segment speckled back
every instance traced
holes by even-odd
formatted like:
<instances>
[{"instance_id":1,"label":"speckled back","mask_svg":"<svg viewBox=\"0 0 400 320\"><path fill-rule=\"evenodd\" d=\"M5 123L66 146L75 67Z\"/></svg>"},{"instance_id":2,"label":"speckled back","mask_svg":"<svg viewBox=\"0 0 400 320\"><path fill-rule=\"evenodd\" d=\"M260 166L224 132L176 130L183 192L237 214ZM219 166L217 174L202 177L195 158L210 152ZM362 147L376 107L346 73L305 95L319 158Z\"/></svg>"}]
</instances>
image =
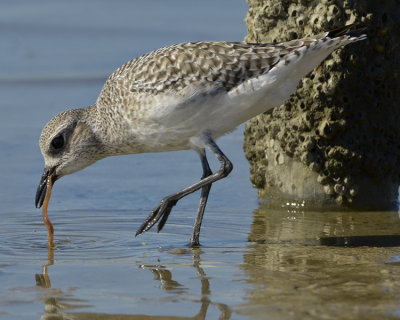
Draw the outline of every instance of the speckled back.
<instances>
[{"instance_id":1,"label":"speckled back","mask_svg":"<svg viewBox=\"0 0 400 320\"><path fill-rule=\"evenodd\" d=\"M195 82L201 82L205 86L209 85L216 86L228 91L247 79L268 72L279 60L300 47L315 42L318 38L309 38L276 44L250 44L242 42L191 42L174 45L156 50L130 61L119 68L111 75L104 88L121 78L126 81L130 81L129 86L130 91L138 93L148 93L155 94L167 90L179 91Z\"/></svg>"}]
</instances>

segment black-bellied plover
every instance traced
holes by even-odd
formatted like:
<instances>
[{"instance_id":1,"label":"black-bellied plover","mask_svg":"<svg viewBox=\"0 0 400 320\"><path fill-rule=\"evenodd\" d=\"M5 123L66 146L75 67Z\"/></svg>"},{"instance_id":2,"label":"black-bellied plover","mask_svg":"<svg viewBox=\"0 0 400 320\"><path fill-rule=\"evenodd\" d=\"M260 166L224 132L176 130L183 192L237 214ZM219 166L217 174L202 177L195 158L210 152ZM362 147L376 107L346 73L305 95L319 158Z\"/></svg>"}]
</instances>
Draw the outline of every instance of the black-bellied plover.
<instances>
[{"instance_id":1,"label":"black-bellied plover","mask_svg":"<svg viewBox=\"0 0 400 320\"><path fill-rule=\"evenodd\" d=\"M199 245L200 229L209 192L212 184L228 175L232 169L232 164L216 144L215 139L235 129L238 125L255 116L283 103L293 93L301 79L338 47L364 39L366 35L352 25L314 36L282 43L266 44L257 44L238 42L193 42L174 45L156 50L130 61L119 68L108 78L95 104L86 108L65 111L55 116L45 127L40 137L40 146L45 162L45 168L36 195L36 207L43 207L43 214L49 233L53 233L51 224L47 216L47 207L53 182L65 175L78 171L105 157L110 156L150 152L161 152L192 149L199 154L204 174L199 181L188 187L162 199L139 228L136 235L148 230L158 222L158 232L163 228L172 209L181 198L201 189L201 199L190 242L191 246ZM206 149L210 150L222 164L217 173L212 173L206 157Z\"/></svg>"}]
</instances>

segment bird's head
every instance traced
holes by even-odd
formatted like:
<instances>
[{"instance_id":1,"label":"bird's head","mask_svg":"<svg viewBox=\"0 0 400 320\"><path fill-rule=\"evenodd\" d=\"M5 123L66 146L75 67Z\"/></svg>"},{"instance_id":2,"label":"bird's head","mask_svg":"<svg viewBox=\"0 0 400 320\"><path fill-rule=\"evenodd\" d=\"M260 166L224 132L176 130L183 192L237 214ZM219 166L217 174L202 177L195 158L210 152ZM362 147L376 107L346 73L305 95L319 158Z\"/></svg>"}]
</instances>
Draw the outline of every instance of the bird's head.
<instances>
[{"instance_id":1,"label":"bird's head","mask_svg":"<svg viewBox=\"0 0 400 320\"><path fill-rule=\"evenodd\" d=\"M40 137L40 147L45 163L45 168L36 194L35 203L36 207L40 208L43 203L48 187L62 176L70 174L80 170L103 158L101 154L101 144L94 133L87 116L86 109L76 109L63 112L55 116L44 128Z\"/></svg>"}]
</instances>

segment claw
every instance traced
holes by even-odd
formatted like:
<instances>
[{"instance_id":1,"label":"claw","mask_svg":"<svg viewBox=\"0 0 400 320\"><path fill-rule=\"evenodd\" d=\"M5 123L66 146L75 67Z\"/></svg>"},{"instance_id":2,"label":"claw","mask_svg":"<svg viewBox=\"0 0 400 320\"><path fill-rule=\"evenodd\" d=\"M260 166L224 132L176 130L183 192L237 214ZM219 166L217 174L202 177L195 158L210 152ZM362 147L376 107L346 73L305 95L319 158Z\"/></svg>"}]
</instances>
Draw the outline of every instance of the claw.
<instances>
[{"instance_id":1,"label":"claw","mask_svg":"<svg viewBox=\"0 0 400 320\"><path fill-rule=\"evenodd\" d=\"M160 232L164 226L167 220L172 209L176 204L179 200L171 200L168 198L164 198L159 204L158 206L154 208L150 214L138 229L136 233L136 237L137 236L150 229L161 219L160 223L158 225L157 232Z\"/></svg>"},{"instance_id":2,"label":"claw","mask_svg":"<svg viewBox=\"0 0 400 320\"><path fill-rule=\"evenodd\" d=\"M150 214L138 229L135 236L137 236L149 230L149 229L158 221L154 219L154 217L159 207L159 206L152 210L152 211Z\"/></svg>"},{"instance_id":3,"label":"claw","mask_svg":"<svg viewBox=\"0 0 400 320\"><path fill-rule=\"evenodd\" d=\"M171 201L166 208L165 211L162 216L161 220L158 225L157 228L157 232L160 232L163 228L167 220L172 209L176 204L178 200L173 200L175 201Z\"/></svg>"}]
</instances>

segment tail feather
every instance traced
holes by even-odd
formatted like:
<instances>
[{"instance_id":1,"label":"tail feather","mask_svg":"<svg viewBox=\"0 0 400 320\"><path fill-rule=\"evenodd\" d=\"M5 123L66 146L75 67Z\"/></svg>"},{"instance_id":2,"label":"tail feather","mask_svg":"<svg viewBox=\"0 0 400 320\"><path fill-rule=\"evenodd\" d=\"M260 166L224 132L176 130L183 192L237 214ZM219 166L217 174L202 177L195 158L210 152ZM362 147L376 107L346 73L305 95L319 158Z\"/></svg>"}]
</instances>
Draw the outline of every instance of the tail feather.
<instances>
[{"instance_id":1,"label":"tail feather","mask_svg":"<svg viewBox=\"0 0 400 320\"><path fill-rule=\"evenodd\" d=\"M366 38L367 36L365 32L367 28L359 25L361 24L357 23L353 23L353 24L348 25L329 31L326 36L330 38L333 38L343 36L348 36L358 38L361 40Z\"/></svg>"}]
</instances>

